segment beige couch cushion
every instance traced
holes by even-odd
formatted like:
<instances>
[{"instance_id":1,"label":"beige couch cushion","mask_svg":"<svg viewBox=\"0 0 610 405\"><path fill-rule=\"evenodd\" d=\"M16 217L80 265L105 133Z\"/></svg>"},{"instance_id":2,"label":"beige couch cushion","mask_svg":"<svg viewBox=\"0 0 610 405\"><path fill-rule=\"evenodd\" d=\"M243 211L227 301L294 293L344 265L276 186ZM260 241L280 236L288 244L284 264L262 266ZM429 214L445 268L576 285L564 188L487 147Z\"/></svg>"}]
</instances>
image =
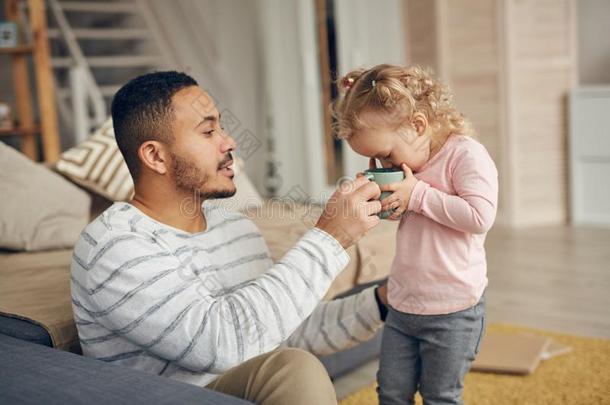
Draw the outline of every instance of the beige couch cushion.
<instances>
[{"instance_id":1,"label":"beige couch cushion","mask_svg":"<svg viewBox=\"0 0 610 405\"><path fill-rule=\"evenodd\" d=\"M14 149L0 143L0 193L2 200L0 211L0 247L15 250L39 250L72 247L82 230L88 222L90 199L86 193L40 164L35 163Z\"/></svg>"},{"instance_id":2,"label":"beige couch cushion","mask_svg":"<svg viewBox=\"0 0 610 405\"><path fill-rule=\"evenodd\" d=\"M70 262L72 255L72 249L41 252L13 253L0 253L0 314L28 320L45 328L51 337L54 346L63 350L78 351L78 338L72 312L70 289Z\"/></svg>"}]
</instances>

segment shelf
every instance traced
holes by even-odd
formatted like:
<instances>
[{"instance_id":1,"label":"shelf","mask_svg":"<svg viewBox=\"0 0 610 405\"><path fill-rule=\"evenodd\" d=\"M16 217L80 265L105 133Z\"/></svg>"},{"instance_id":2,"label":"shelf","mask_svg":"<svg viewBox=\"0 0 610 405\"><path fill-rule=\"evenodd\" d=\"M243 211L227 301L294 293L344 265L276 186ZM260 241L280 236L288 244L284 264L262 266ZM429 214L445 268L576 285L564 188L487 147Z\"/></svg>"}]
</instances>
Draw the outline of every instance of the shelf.
<instances>
[{"instance_id":1,"label":"shelf","mask_svg":"<svg viewBox=\"0 0 610 405\"><path fill-rule=\"evenodd\" d=\"M32 45L18 45L20 46L12 47L0 47L0 54L19 54L30 53L34 50Z\"/></svg>"},{"instance_id":2,"label":"shelf","mask_svg":"<svg viewBox=\"0 0 610 405\"><path fill-rule=\"evenodd\" d=\"M40 132L40 127L26 128L12 127L14 128L0 128L0 136L26 135L36 134Z\"/></svg>"},{"instance_id":3,"label":"shelf","mask_svg":"<svg viewBox=\"0 0 610 405\"><path fill-rule=\"evenodd\" d=\"M17 107L15 116L8 123L4 123L7 127L0 129L0 137L20 137L20 150L33 161L41 158L48 162L56 161L61 153L57 109L55 97L53 72L51 67L50 46L47 35L48 30L45 0L27 0L27 11L21 12L21 6L26 2L22 0L1 0L4 7L3 19L15 22L28 39L12 47L0 48L0 55L1 63L5 64L3 55L9 55L11 60L8 64L12 72L12 77L14 96L14 103ZM23 24L24 14L27 14L29 23L27 27ZM35 82L35 89L30 88L30 81ZM30 56L34 56L34 63L29 63ZM109 6L114 2L103 2Z\"/></svg>"}]
</instances>

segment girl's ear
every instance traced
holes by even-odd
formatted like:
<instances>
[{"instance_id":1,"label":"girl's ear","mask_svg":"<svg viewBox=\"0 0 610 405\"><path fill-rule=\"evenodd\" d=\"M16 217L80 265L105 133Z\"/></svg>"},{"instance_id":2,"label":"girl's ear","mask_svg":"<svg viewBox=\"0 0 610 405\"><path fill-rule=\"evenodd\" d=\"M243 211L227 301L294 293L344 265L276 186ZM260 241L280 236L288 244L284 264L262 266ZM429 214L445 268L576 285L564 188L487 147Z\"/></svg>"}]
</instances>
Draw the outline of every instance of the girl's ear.
<instances>
[{"instance_id":1,"label":"girl's ear","mask_svg":"<svg viewBox=\"0 0 610 405\"><path fill-rule=\"evenodd\" d=\"M419 136L423 135L425 133L428 126L428 122L427 119L424 114L420 113L421 112L416 112L413 116L412 120L412 124L418 135Z\"/></svg>"}]
</instances>

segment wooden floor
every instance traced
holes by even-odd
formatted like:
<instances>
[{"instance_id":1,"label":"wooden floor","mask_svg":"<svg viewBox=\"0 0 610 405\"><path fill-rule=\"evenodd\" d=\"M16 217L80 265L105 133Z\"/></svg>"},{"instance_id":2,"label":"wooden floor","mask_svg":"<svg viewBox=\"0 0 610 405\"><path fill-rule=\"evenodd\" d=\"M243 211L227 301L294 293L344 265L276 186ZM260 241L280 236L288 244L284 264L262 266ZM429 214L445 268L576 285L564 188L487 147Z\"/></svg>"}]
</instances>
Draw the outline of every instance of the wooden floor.
<instances>
[{"instance_id":1,"label":"wooden floor","mask_svg":"<svg viewBox=\"0 0 610 405\"><path fill-rule=\"evenodd\" d=\"M581 228L556 226L521 229L494 228L488 236L486 244L489 284L487 292L487 316L490 323L502 322L523 325L571 334L610 338L610 228ZM342 398L374 381L378 363L374 361L335 381L338 397Z\"/></svg>"}]
</instances>

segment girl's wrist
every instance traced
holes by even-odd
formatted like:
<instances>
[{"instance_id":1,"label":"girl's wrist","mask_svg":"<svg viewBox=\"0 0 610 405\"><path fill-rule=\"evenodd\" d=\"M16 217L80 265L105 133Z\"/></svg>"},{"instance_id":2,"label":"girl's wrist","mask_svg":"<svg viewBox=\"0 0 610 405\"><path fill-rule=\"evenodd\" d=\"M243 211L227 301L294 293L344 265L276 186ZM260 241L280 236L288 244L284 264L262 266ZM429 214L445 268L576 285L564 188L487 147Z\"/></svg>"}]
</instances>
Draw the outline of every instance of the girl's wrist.
<instances>
[{"instance_id":1,"label":"girl's wrist","mask_svg":"<svg viewBox=\"0 0 610 405\"><path fill-rule=\"evenodd\" d=\"M408 194L407 207L410 200L416 185L418 181L418 179L413 176L411 176L411 177L407 179L407 196Z\"/></svg>"}]
</instances>

